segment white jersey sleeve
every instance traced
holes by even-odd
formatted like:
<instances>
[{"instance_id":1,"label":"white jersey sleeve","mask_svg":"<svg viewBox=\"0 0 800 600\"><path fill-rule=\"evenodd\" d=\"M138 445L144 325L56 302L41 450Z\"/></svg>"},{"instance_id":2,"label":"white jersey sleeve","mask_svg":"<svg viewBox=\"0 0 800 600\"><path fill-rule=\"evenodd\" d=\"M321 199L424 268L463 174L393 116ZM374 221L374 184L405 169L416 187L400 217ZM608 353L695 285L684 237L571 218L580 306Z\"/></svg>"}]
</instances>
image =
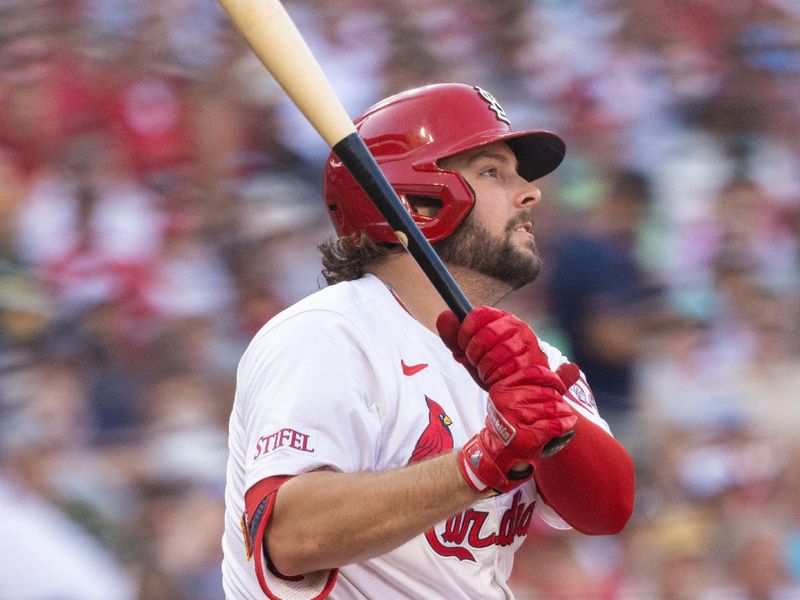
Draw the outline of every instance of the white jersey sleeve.
<instances>
[{"instance_id":1,"label":"white jersey sleeve","mask_svg":"<svg viewBox=\"0 0 800 600\"><path fill-rule=\"evenodd\" d=\"M279 475L294 475L321 467L346 472L371 470L374 463L372 459L378 451L379 419L370 392L375 390L374 377L368 356L369 342L359 329L337 313L312 309L273 324L256 337L240 363L237 392L244 395L241 404L247 425L245 490L263 478Z\"/></svg>"},{"instance_id":2,"label":"white jersey sleeve","mask_svg":"<svg viewBox=\"0 0 800 600\"><path fill-rule=\"evenodd\" d=\"M226 556L223 566L226 597L300 599L324 598L335 582L338 570L309 574L300 578L285 578L275 573L253 532L266 525L274 499L245 512L244 499L246 492L269 477L292 476L322 468L345 472L374 470L374 457L377 453L381 428L375 405L375 375L367 357L374 351L360 328L339 312L318 308L287 310L268 323L255 337L242 357L237 374L236 396L229 437L230 453L226 494L226 520L242 513L242 527L245 532L241 545L229 534L223 540ZM235 531L232 522L225 529ZM254 568L257 582L251 576Z\"/></svg>"}]
</instances>

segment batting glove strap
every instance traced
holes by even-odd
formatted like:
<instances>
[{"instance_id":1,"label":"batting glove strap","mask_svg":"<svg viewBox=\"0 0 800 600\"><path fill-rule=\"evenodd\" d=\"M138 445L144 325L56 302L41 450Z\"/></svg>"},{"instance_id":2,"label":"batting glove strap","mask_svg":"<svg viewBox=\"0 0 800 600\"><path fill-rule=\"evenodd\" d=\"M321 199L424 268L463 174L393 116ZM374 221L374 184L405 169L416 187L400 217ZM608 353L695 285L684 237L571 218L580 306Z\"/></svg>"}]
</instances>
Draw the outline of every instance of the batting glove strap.
<instances>
[{"instance_id":1,"label":"batting glove strap","mask_svg":"<svg viewBox=\"0 0 800 600\"><path fill-rule=\"evenodd\" d=\"M471 489L479 493L483 493L491 489L501 493L509 492L533 477L533 469L521 473L513 471L505 472L495 461L493 456L487 451L479 434L472 437L461 450L459 459L459 466L462 476Z\"/></svg>"}]
</instances>

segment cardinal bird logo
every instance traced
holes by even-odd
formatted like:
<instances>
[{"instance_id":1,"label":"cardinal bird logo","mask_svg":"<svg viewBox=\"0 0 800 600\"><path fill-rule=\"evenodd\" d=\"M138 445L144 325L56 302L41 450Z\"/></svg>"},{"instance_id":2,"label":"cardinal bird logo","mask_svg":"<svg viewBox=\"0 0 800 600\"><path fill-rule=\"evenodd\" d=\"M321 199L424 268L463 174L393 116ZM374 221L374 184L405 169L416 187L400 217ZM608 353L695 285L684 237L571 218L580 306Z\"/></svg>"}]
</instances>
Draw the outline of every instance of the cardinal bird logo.
<instances>
[{"instance_id":1,"label":"cardinal bird logo","mask_svg":"<svg viewBox=\"0 0 800 600\"><path fill-rule=\"evenodd\" d=\"M429 409L429 417L428 424L420 436L409 460L409 464L433 457L454 448L453 437L449 428L453 420L445 413L441 406L425 395L425 400Z\"/></svg>"}]
</instances>

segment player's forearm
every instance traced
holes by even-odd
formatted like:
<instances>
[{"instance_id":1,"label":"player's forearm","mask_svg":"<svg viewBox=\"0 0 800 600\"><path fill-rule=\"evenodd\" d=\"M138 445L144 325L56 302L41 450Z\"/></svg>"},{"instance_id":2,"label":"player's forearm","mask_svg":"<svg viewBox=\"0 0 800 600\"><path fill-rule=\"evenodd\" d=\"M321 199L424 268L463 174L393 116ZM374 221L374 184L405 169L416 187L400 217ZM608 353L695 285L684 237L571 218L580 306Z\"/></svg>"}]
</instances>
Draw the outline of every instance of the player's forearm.
<instances>
[{"instance_id":1,"label":"player's forearm","mask_svg":"<svg viewBox=\"0 0 800 600\"><path fill-rule=\"evenodd\" d=\"M286 575L294 575L332 568L374 557L392 550L444 519L468 507L481 497L466 485L459 472L457 453L450 453L394 471L375 473L337 473L324 471L305 474L292 479L280 488L267 535L267 546L271 560L278 570Z\"/></svg>"},{"instance_id":2,"label":"player's forearm","mask_svg":"<svg viewBox=\"0 0 800 600\"><path fill-rule=\"evenodd\" d=\"M587 534L602 535L618 533L626 524L632 513L634 497L634 469L632 460L622 445L598 426L580 414L573 440L562 450L552 457L540 459L535 465L536 479L540 492L550 506L568 523L577 530Z\"/></svg>"}]
</instances>

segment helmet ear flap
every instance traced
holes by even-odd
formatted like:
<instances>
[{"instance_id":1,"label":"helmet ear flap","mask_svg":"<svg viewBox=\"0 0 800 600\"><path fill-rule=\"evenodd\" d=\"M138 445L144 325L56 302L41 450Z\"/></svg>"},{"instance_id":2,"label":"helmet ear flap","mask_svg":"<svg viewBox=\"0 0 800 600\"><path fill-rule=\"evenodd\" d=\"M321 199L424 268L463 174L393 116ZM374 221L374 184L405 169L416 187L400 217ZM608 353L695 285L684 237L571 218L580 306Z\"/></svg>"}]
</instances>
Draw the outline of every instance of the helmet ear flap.
<instances>
[{"instance_id":1,"label":"helmet ear flap","mask_svg":"<svg viewBox=\"0 0 800 600\"><path fill-rule=\"evenodd\" d=\"M404 206L427 239L432 243L451 235L472 209L475 199L474 191L457 171L431 170L414 168L403 162L391 162L380 166ZM332 157L328 164L323 183L323 192L327 210L338 235L343 236L365 231L371 240L377 243L397 243L397 235L341 161ZM418 209L422 202L440 207L435 213ZM413 199L425 199L417 203L417 211L413 206Z\"/></svg>"},{"instance_id":2,"label":"helmet ear flap","mask_svg":"<svg viewBox=\"0 0 800 600\"><path fill-rule=\"evenodd\" d=\"M443 239L452 234L461 222L470 212L474 204L474 193L459 173L452 171L421 171L415 170L411 177L395 172L395 167L402 171L402 164L384 164L386 174L414 220L427 239L432 243ZM387 223L385 228L377 225L368 231L374 240L373 234L390 236L389 241L396 241L395 235ZM423 205L438 207L434 213L419 209ZM420 199L415 204L414 199Z\"/></svg>"}]
</instances>

